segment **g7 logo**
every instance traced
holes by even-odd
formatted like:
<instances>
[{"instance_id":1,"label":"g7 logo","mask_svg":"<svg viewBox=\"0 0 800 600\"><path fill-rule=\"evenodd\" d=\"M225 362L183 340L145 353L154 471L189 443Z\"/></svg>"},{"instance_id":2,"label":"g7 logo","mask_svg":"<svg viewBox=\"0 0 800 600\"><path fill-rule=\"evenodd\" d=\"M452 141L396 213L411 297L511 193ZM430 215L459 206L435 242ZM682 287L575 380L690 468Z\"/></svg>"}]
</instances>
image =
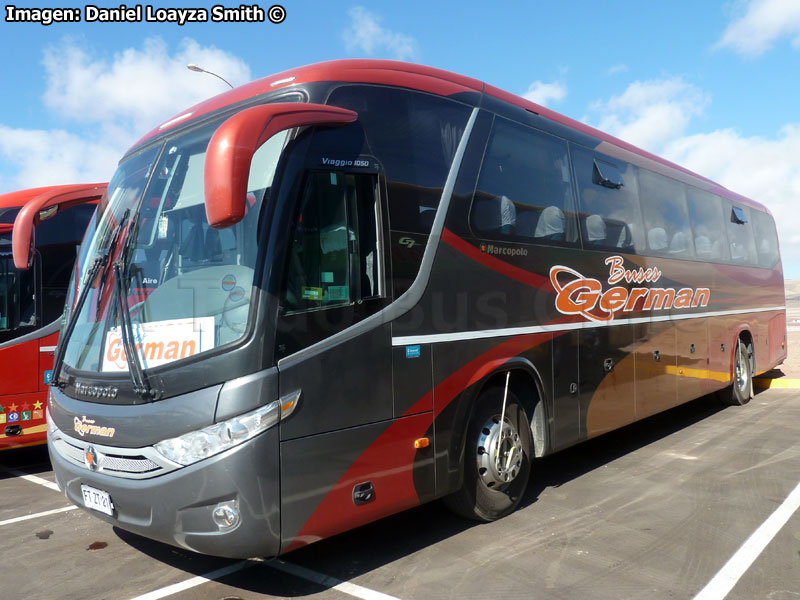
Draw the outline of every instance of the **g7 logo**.
<instances>
[{"instance_id":1,"label":"g7 logo","mask_svg":"<svg viewBox=\"0 0 800 600\"><path fill-rule=\"evenodd\" d=\"M398 240L399 244L408 248L409 249L416 245L416 241L412 238L408 237L403 237Z\"/></svg>"}]
</instances>

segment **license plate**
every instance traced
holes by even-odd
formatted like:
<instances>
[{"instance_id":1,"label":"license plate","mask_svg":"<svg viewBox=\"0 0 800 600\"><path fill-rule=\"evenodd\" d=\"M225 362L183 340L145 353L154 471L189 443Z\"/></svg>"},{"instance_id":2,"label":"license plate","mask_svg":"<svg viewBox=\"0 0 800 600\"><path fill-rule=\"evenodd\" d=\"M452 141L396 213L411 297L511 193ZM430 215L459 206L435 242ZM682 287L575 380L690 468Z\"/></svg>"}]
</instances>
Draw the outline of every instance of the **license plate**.
<instances>
[{"instance_id":1,"label":"license plate","mask_svg":"<svg viewBox=\"0 0 800 600\"><path fill-rule=\"evenodd\" d=\"M114 507L109 494L107 492L85 485L80 485L85 506L104 513L112 517Z\"/></svg>"}]
</instances>

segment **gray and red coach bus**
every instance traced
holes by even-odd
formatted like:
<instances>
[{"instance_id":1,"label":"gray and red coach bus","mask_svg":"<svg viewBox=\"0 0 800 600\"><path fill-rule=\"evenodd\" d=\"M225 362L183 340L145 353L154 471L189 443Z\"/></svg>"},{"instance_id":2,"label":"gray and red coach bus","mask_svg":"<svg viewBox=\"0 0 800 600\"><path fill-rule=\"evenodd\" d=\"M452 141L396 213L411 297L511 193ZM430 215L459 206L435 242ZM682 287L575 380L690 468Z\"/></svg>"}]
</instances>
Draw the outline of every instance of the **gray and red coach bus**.
<instances>
[{"instance_id":1,"label":"gray and red coach bus","mask_svg":"<svg viewBox=\"0 0 800 600\"><path fill-rule=\"evenodd\" d=\"M49 445L57 481L72 501L122 529L200 552L235 557L276 555L441 496L460 514L485 521L502 517L516 507L531 475L532 460L719 389L734 404L745 404L752 395L752 376L778 364L787 356L783 280L775 223L766 208L689 171L566 117L470 78L422 66L386 61L346 60L298 68L242 86L189 109L150 132L123 157L82 247L54 369L49 416Z\"/></svg>"}]
</instances>

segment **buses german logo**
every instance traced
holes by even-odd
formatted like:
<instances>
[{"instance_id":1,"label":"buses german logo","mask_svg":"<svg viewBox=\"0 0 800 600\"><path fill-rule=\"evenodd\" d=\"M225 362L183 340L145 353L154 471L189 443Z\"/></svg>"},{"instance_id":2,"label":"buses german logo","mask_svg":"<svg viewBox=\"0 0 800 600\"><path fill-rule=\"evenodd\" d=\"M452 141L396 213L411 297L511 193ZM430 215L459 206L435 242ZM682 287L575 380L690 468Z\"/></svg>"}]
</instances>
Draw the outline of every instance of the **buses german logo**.
<instances>
[{"instance_id":1,"label":"buses german logo","mask_svg":"<svg viewBox=\"0 0 800 600\"><path fill-rule=\"evenodd\" d=\"M613 256L606 259L605 263L609 268L608 285L615 286L603 291L603 284L597 279L585 277L573 269L560 265L553 266L550 270L550 280L557 293L554 306L560 313L568 315L581 315L593 321L609 321L615 318L617 312L633 312L638 302L643 299L640 309L645 311L703 307L708 305L711 291L707 288L689 288L633 287L629 289L614 284L623 282L640 284L657 282L663 273L656 267L626 270L622 256Z\"/></svg>"},{"instance_id":2,"label":"buses german logo","mask_svg":"<svg viewBox=\"0 0 800 600\"><path fill-rule=\"evenodd\" d=\"M74 419L74 430L82 437L88 433L88 434L102 437L113 438L115 433L115 428L111 427L103 427L96 425L94 420L89 419L85 416L78 418L77 415Z\"/></svg>"}]
</instances>

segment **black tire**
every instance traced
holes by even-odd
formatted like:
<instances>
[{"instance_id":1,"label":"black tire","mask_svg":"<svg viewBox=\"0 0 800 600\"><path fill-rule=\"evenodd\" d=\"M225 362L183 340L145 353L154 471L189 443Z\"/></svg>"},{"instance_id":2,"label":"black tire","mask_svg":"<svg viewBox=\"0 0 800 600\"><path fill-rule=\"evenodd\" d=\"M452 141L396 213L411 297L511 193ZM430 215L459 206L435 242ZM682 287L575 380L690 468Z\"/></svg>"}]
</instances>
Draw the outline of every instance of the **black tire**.
<instances>
[{"instance_id":1,"label":"black tire","mask_svg":"<svg viewBox=\"0 0 800 600\"><path fill-rule=\"evenodd\" d=\"M444 498L444 502L448 508L460 516L470 519L487 522L501 518L514 511L519 504L526 489L530 475L533 444L529 419L515 395L509 389L504 422L506 426L502 429L501 454L505 461L492 461L486 446L496 449L497 435L501 432L499 424L502 409L504 388L494 386L484 391L479 398L473 415L467 428L463 464L463 485L458 491Z\"/></svg>"},{"instance_id":2,"label":"black tire","mask_svg":"<svg viewBox=\"0 0 800 600\"><path fill-rule=\"evenodd\" d=\"M754 363L753 346L739 339L734 350L734 378L732 386L728 389L725 395L728 404L736 406L741 406L747 404L752 397L752 380L754 369Z\"/></svg>"}]
</instances>

